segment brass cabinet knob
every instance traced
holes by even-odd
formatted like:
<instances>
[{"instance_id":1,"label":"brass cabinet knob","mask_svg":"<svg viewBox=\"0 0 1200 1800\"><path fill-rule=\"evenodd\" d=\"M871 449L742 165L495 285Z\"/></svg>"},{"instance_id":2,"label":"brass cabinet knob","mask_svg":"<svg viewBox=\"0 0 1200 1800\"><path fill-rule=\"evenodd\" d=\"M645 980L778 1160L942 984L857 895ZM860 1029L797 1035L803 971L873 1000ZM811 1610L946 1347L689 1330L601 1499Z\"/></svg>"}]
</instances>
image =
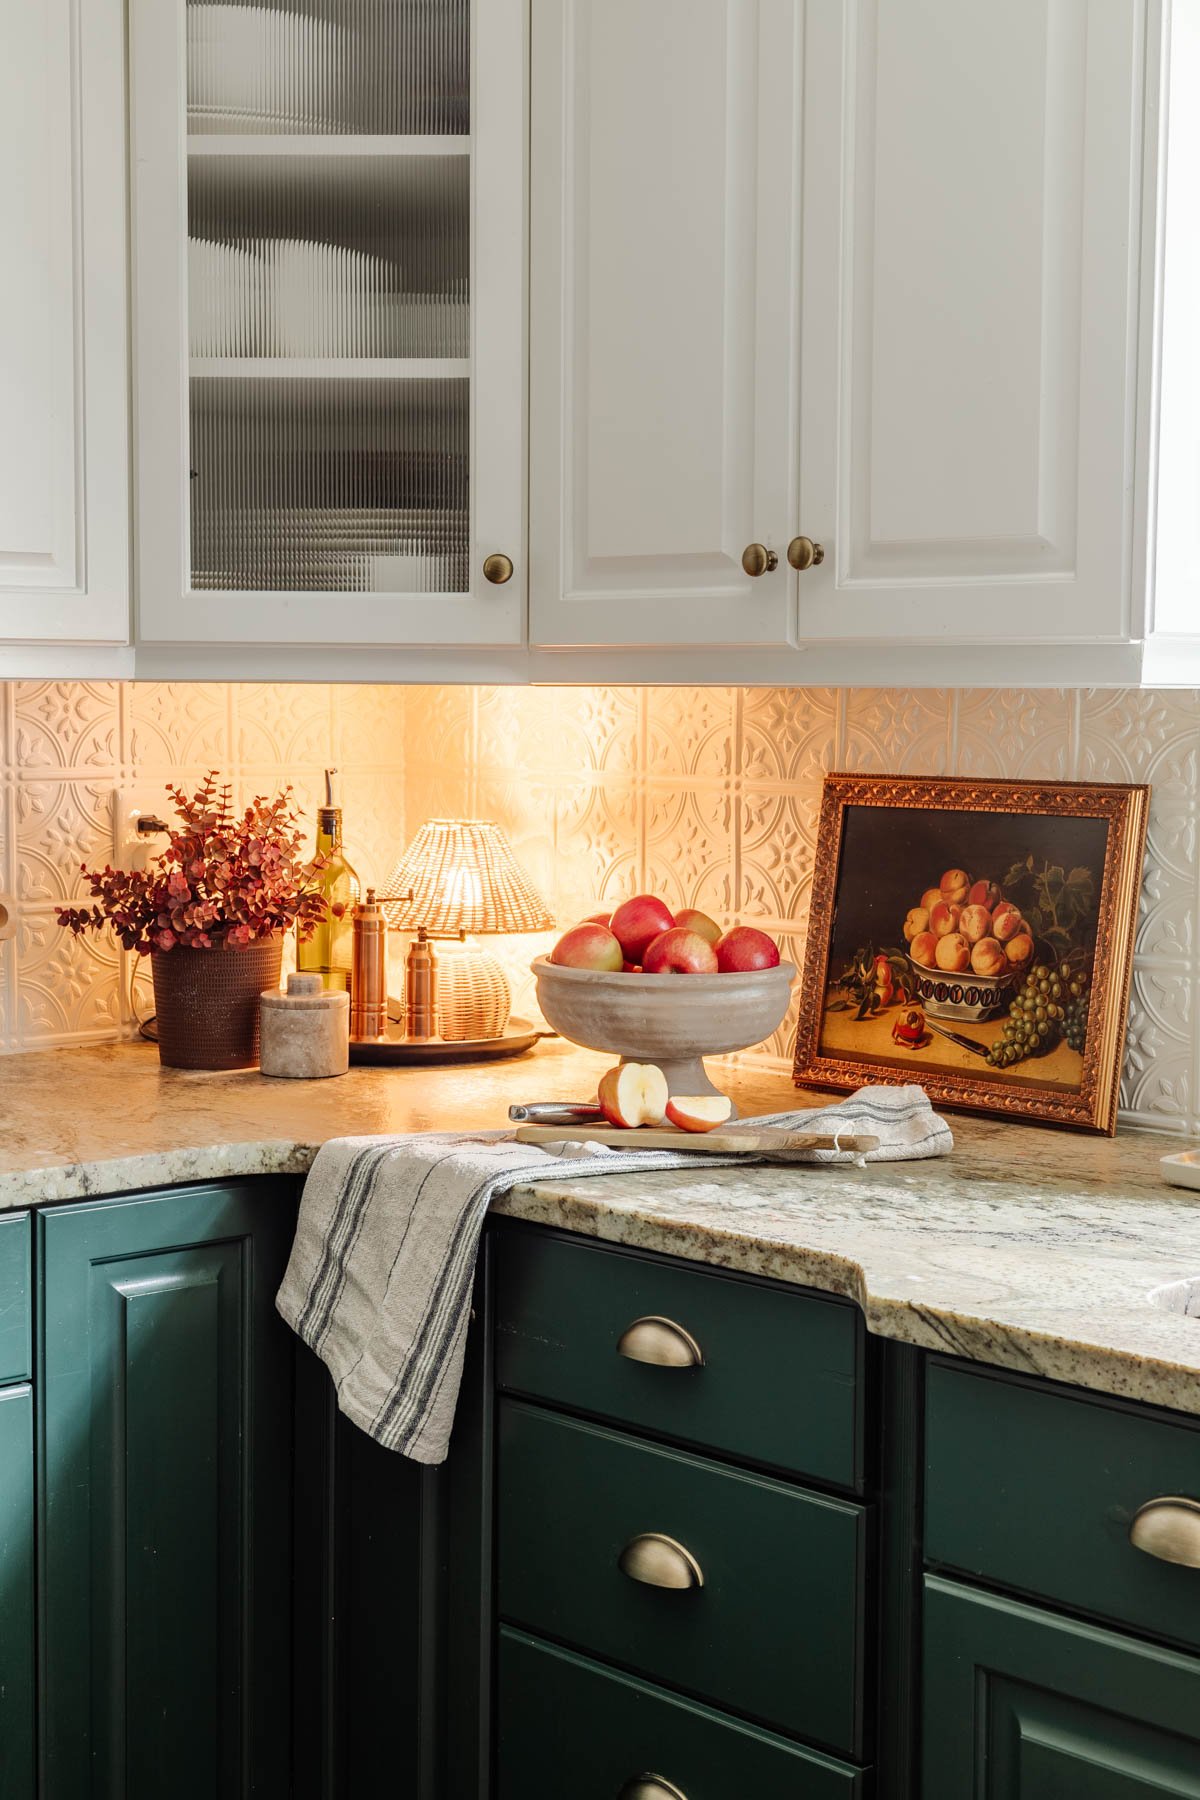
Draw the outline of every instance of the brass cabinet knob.
<instances>
[{"instance_id":1,"label":"brass cabinet knob","mask_svg":"<svg viewBox=\"0 0 1200 1800\"><path fill-rule=\"evenodd\" d=\"M627 1781L620 1790L617 1800L688 1800L682 1790L661 1776L653 1773L644 1773Z\"/></svg>"},{"instance_id":2,"label":"brass cabinet knob","mask_svg":"<svg viewBox=\"0 0 1200 1800\"><path fill-rule=\"evenodd\" d=\"M501 585L509 581L514 574L514 566L510 558L502 553L492 553L484 561L482 567L485 578L491 583Z\"/></svg>"},{"instance_id":3,"label":"brass cabinet knob","mask_svg":"<svg viewBox=\"0 0 1200 1800\"><path fill-rule=\"evenodd\" d=\"M686 1329L668 1318L648 1314L636 1320L627 1327L617 1343L618 1354L636 1362L666 1367L684 1368L703 1366L704 1359L698 1343Z\"/></svg>"},{"instance_id":4,"label":"brass cabinet knob","mask_svg":"<svg viewBox=\"0 0 1200 1800\"><path fill-rule=\"evenodd\" d=\"M741 559L744 572L751 577L758 577L765 573L774 571L778 566L778 555L772 550L768 550L762 543L751 543L744 551Z\"/></svg>"},{"instance_id":5,"label":"brass cabinet knob","mask_svg":"<svg viewBox=\"0 0 1200 1800\"><path fill-rule=\"evenodd\" d=\"M700 1565L690 1551L669 1536L657 1533L646 1533L633 1537L619 1554L618 1565L626 1576L642 1584L665 1589L683 1590L704 1587L704 1578Z\"/></svg>"},{"instance_id":6,"label":"brass cabinet knob","mask_svg":"<svg viewBox=\"0 0 1200 1800\"><path fill-rule=\"evenodd\" d=\"M1129 1541L1133 1547L1160 1560L1200 1569L1200 1501L1178 1496L1164 1496L1148 1501L1137 1510L1130 1524Z\"/></svg>"},{"instance_id":7,"label":"brass cabinet knob","mask_svg":"<svg viewBox=\"0 0 1200 1800\"><path fill-rule=\"evenodd\" d=\"M800 572L822 563L824 559L823 546L803 534L793 538L789 544L787 554L788 561L792 568Z\"/></svg>"}]
</instances>

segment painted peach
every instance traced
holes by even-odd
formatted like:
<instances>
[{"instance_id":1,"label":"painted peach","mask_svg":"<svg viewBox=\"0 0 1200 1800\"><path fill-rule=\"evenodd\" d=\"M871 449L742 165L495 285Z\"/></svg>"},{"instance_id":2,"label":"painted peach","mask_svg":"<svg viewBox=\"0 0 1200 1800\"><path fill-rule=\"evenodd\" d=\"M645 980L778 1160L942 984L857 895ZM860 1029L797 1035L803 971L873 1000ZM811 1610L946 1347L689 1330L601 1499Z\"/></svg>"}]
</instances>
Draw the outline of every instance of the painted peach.
<instances>
[{"instance_id":1,"label":"painted peach","mask_svg":"<svg viewBox=\"0 0 1200 1800\"><path fill-rule=\"evenodd\" d=\"M952 868L944 872L940 884L940 890L944 900L961 905L967 900L972 884L970 875L962 868Z\"/></svg>"},{"instance_id":2,"label":"painted peach","mask_svg":"<svg viewBox=\"0 0 1200 1800\"><path fill-rule=\"evenodd\" d=\"M1001 902L1001 890L995 882L988 880L979 880L972 885L967 898L969 904L986 907L990 911L994 911Z\"/></svg>"},{"instance_id":3,"label":"painted peach","mask_svg":"<svg viewBox=\"0 0 1200 1800\"><path fill-rule=\"evenodd\" d=\"M911 944L918 935L927 931L929 926L929 910L922 906L910 909L905 918L902 929L905 940Z\"/></svg>"},{"instance_id":4,"label":"painted peach","mask_svg":"<svg viewBox=\"0 0 1200 1800\"><path fill-rule=\"evenodd\" d=\"M929 927L936 937L940 937L958 931L961 909L959 905L940 900L930 911Z\"/></svg>"},{"instance_id":5,"label":"painted peach","mask_svg":"<svg viewBox=\"0 0 1200 1800\"><path fill-rule=\"evenodd\" d=\"M1019 965L1027 963L1033 955L1034 949L1033 939L1027 932L1023 932L1005 945L1007 958L1010 964Z\"/></svg>"},{"instance_id":6,"label":"painted peach","mask_svg":"<svg viewBox=\"0 0 1200 1800\"><path fill-rule=\"evenodd\" d=\"M981 904L970 904L963 908L959 922L959 930L973 945L991 936L992 915L989 909Z\"/></svg>"},{"instance_id":7,"label":"painted peach","mask_svg":"<svg viewBox=\"0 0 1200 1800\"><path fill-rule=\"evenodd\" d=\"M961 972L969 969L971 958L971 947L966 938L960 932L951 932L938 938L936 952L937 968L947 972Z\"/></svg>"},{"instance_id":8,"label":"painted peach","mask_svg":"<svg viewBox=\"0 0 1200 1800\"><path fill-rule=\"evenodd\" d=\"M942 900L941 890L937 887L927 888L923 894L920 903L921 907L929 911Z\"/></svg>"},{"instance_id":9,"label":"painted peach","mask_svg":"<svg viewBox=\"0 0 1200 1800\"><path fill-rule=\"evenodd\" d=\"M992 935L1005 944L1026 930L1021 914L1016 908L1003 904L993 915Z\"/></svg>"},{"instance_id":10,"label":"painted peach","mask_svg":"<svg viewBox=\"0 0 1200 1800\"><path fill-rule=\"evenodd\" d=\"M976 974L983 976L998 976L1006 973L1009 966L1005 950L993 937L985 936L974 944L971 954L971 967Z\"/></svg>"},{"instance_id":11,"label":"painted peach","mask_svg":"<svg viewBox=\"0 0 1200 1800\"><path fill-rule=\"evenodd\" d=\"M916 935L911 941L909 948L912 959L921 967L933 969L936 965L936 953L938 940L932 931L926 930Z\"/></svg>"}]
</instances>

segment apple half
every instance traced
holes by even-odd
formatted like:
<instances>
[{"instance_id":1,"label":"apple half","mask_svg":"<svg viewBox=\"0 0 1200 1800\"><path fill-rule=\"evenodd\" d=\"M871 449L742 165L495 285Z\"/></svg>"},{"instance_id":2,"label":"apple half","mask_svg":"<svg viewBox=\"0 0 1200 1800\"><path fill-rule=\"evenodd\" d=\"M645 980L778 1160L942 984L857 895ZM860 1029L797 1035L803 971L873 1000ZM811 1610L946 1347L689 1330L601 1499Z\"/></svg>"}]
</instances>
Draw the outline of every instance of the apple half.
<instances>
[{"instance_id":1,"label":"apple half","mask_svg":"<svg viewBox=\"0 0 1200 1800\"><path fill-rule=\"evenodd\" d=\"M668 1109L668 1083L658 1065L629 1062L606 1071L599 1083L598 1102L606 1120L612 1125L623 1128L661 1125Z\"/></svg>"},{"instance_id":2,"label":"apple half","mask_svg":"<svg viewBox=\"0 0 1200 1800\"><path fill-rule=\"evenodd\" d=\"M729 1120L732 1110L732 1101L726 1095L713 1094L694 1096L673 1096L667 1101L665 1115L668 1121L683 1131L701 1133L712 1131Z\"/></svg>"}]
</instances>

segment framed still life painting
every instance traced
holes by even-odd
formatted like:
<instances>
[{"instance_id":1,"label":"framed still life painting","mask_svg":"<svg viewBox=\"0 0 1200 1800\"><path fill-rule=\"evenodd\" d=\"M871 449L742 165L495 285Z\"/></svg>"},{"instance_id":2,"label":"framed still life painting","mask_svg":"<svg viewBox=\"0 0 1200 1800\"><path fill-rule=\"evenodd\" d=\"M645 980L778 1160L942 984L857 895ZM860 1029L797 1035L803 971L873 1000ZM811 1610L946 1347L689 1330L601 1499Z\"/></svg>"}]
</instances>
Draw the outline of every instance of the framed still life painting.
<instances>
[{"instance_id":1,"label":"framed still life painting","mask_svg":"<svg viewBox=\"0 0 1200 1800\"><path fill-rule=\"evenodd\" d=\"M824 781L793 1075L797 1085L849 1090L869 1082L918 1083L936 1103L1108 1133L1114 1131L1150 793L1146 786L838 775Z\"/></svg>"}]
</instances>

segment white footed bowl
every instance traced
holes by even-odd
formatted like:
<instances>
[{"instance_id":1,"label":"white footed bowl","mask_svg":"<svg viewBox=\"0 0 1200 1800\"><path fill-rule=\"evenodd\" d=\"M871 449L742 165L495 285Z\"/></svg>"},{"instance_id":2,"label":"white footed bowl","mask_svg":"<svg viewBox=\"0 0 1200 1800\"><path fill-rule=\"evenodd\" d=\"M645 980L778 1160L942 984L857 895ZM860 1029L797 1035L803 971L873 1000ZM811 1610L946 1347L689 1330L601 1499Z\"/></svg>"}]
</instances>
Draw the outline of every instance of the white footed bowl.
<instances>
[{"instance_id":1,"label":"white footed bowl","mask_svg":"<svg viewBox=\"0 0 1200 1800\"><path fill-rule=\"evenodd\" d=\"M708 975L610 973L557 966L543 956L534 960L538 1004L549 1025L562 1036L584 1047L611 1052L625 1061L654 1063L664 1071L671 1094L693 1095L719 1092L705 1071L703 1058L747 1048L768 1038L786 1016L796 966L783 962L772 969Z\"/></svg>"}]
</instances>

